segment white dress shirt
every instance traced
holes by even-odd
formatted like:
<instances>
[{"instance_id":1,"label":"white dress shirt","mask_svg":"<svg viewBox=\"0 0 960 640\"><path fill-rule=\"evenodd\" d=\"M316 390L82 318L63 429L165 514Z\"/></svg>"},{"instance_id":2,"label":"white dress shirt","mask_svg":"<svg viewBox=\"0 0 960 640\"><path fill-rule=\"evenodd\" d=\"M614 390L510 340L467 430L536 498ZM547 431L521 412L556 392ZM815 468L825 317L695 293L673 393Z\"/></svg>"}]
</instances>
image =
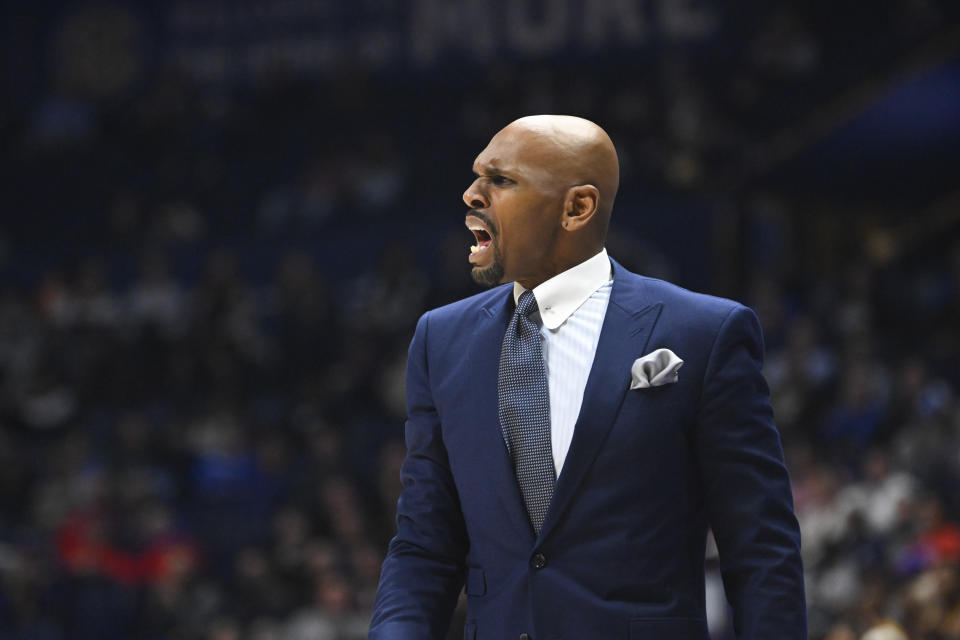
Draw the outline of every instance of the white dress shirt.
<instances>
[{"instance_id":1,"label":"white dress shirt","mask_svg":"<svg viewBox=\"0 0 960 640\"><path fill-rule=\"evenodd\" d=\"M558 478L569 449L582 402L584 392L595 354L612 287L612 269L606 250L602 249L600 253L538 285L532 289L540 312L532 316L534 320L540 319L543 352L548 380L551 427L551 440L554 465ZM515 281L514 296L516 302L526 289Z\"/></svg>"}]
</instances>

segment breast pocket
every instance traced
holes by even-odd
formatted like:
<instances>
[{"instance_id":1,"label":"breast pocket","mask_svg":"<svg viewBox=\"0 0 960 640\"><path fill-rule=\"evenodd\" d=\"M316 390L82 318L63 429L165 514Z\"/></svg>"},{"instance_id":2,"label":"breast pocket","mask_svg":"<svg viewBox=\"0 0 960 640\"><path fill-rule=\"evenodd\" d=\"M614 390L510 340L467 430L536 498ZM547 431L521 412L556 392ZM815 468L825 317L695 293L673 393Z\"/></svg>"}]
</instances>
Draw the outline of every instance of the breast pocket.
<instances>
[{"instance_id":1,"label":"breast pocket","mask_svg":"<svg viewBox=\"0 0 960 640\"><path fill-rule=\"evenodd\" d=\"M629 628L630 632L629 640L709 640L705 621L693 618L641 618L631 620Z\"/></svg>"},{"instance_id":2,"label":"breast pocket","mask_svg":"<svg viewBox=\"0 0 960 640\"><path fill-rule=\"evenodd\" d=\"M658 420L673 420L681 422L687 422L695 418L697 406L697 398L694 394L695 389L693 383L677 383L651 388L627 390L621 410L621 416L630 415Z\"/></svg>"}]
</instances>

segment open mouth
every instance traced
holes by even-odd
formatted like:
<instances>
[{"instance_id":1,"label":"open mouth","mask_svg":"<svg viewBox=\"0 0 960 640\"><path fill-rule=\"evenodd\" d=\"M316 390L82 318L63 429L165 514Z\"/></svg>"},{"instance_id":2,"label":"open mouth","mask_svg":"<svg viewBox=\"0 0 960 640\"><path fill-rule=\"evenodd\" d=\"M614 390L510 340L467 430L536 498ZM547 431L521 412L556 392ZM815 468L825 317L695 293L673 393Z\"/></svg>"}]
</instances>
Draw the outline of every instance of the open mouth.
<instances>
[{"instance_id":1,"label":"open mouth","mask_svg":"<svg viewBox=\"0 0 960 640\"><path fill-rule=\"evenodd\" d=\"M476 238L477 242L478 243L470 247L471 253L477 253L486 250L491 243L491 238L489 233L485 229L479 228L470 228Z\"/></svg>"},{"instance_id":2,"label":"open mouth","mask_svg":"<svg viewBox=\"0 0 960 640\"><path fill-rule=\"evenodd\" d=\"M466 221L466 226L474 235L477 243L470 247L471 257L483 253L489 248L492 243L492 237L488 228L478 219L471 217Z\"/></svg>"}]
</instances>

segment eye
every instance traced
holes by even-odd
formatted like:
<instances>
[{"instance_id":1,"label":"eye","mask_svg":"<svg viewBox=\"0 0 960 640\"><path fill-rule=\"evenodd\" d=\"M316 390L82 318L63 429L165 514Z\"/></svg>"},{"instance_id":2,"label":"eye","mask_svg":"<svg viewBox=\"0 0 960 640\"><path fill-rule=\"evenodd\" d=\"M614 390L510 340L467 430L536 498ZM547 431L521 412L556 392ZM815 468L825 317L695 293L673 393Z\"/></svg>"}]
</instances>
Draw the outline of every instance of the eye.
<instances>
[{"instance_id":1,"label":"eye","mask_svg":"<svg viewBox=\"0 0 960 640\"><path fill-rule=\"evenodd\" d=\"M510 180L503 176L495 175L490 177L491 183L498 186L502 186L508 184Z\"/></svg>"}]
</instances>

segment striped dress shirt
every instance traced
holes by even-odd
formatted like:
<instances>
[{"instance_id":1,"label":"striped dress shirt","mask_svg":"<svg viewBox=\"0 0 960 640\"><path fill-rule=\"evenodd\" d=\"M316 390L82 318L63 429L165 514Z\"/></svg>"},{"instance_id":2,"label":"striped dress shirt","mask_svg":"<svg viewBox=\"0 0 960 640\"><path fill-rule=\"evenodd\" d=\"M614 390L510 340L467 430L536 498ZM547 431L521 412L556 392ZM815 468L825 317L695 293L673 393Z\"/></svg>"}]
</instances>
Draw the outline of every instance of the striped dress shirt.
<instances>
[{"instance_id":1,"label":"striped dress shirt","mask_svg":"<svg viewBox=\"0 0 960 640\"><path fill-rule=\"evenodd\" d=\"M533 290L539 310L532 318L540 323L543 340L543 352L548 380L551 427L551 441L554 465L558 478L569 449L582 402L583 395L595 354L612 287L612 269L606 250L602 249L600 253L538 285ZM526 289L515 281L513 294L516 302Z\"/></svg>"}]
</instances>

